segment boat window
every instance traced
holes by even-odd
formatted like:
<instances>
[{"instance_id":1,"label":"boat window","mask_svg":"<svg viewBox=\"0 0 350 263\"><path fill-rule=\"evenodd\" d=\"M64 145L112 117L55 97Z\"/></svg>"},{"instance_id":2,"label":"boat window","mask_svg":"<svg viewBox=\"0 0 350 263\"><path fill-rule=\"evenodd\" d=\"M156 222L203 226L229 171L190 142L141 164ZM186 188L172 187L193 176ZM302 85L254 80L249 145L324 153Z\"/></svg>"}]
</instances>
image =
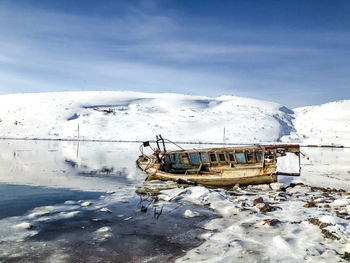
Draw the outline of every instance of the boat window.
<instances>
[{"instance_id":1,"label":"boat window","mask_svg":"<svg viewBox=\"0 0 350 263\"><path fill-rule=\"evenodd\" d=\"M217 161L215 153L211 153L209 154L210 158L211 163L212 162L216 162Z\"/></svg>"},{"instance_id":2,"label":"boat window","mask_svg":"<svg viewBox=\"0 0 350 263\"><path fill-rule=\"evenodd\" d=\"M255 162L254 153L255 152L247 152L246 155L247 162Z\"/></svg>"},{"instance_id":3,"label":"boat window","mask_svg":"<svg viewBox=\"0 0 350 263\"><path fill-rule=\"evenodd\" d=\"M179 163L179 158L178 154L171 154L170 157L171 163L174 164Z\"/></svg>"},{"instance_id":4,"label":"boat window","mask_svg":"<svg viewBox=\"0 0 350 263\"><path fill-rule=\"evenodd\" d=\"M189 160L188 155L187 153L183 154L180 155L181 159L181 163L185 164L189 164Z\"/></svg>"},{"instance_id":5,"label":"boat window","mask_svg":"<svg viewBox=\"0 0 350 263\"><path fill-rule=\"evenodd\" d=\"M262 152L261 151L257 151L256 154L256 160L257 162L261 162L262 156Z\"/></svg>"},{"instance_id":6,"label":"boat window","mask_svg":"<svg viewBox=\"0 0 350 263\"><path fill-rule=\"evenodd\" d=\"M200 162L199 158L199 154L197 152L195 153L190 153L190 158L192 163L197 164L201 163Z\"/></svg>"},{"instance_id":7,"label":"boat window","mask_svg":"<svg viewBox=\"0 0 350 263\"><path fill-rule=\"evenodd\" d=\"M175 163L175 156L176 155L172 154L171 153L170 158L171 163Z\"/></svg>"},{"instance_id":8,"label":"boat window","mask_svg":"<svg viewBox=\"0 0 350 263\"><path fill-rule=\"evenodd\" d=\"M223 153L218 153L218 155L220 162L225 162L226 161L225 154Z\"/></svg>"},{"instance_id":9,"label":"boat window","mask_svg":"<svg viewBox=\"0 0 350 263\"><path fill-rule=\"evenodd\" d=\"M202 163L209 163L209 161L208 156L206 152L200 152L200 156Z\"/></svg>"},{"instance_id":10,"label":"boat window","mask_svg":"<svg viewBox=\"0 0 350 263\"><path fill-rule=\"evenodd\" d=\"M245 158L245 154L241 152L236 152L235 155L237 162L238 163L244 163L246 162Z\"/></svg>"},{"instance_id":11,"label":"boat window","mask_svg":"<svg viewBox=\"0 0 350 263\"><path fill-rule=\"evenodd\" d=\"M266 151L265 154L265 158L267 161L271 161L274 160L274 152Z\"/></svg>"},{"instance_id":12,"label":"boat window","mask_svg":"<svg viewBox=\"0 0 350 263\"><path fill-rule=\"evenodd\" d=\"M230 162L234 162L235 161L234 158L234 154L231 152L229 153L228 154Z\"/></svg>"}]
</instances>

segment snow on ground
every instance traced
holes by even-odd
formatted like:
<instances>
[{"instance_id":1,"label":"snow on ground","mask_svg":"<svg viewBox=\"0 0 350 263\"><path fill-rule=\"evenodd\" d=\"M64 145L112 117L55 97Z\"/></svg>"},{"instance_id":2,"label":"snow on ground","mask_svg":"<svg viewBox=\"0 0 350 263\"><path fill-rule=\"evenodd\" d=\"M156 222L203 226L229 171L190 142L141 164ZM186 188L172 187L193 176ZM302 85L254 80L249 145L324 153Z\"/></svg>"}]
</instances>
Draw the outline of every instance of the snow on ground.
<instances>
[{"instance_id":1,"label":"snow on ground","mask_svg":"<svg viewBox=\"0 0 350 263\"><path fill-rule=\"evenodd\" d=\"M36 138L69 139L89 139L112 140L146 140L153 139L156 134L162 134L167 138L179 141L214 142L223 142L223 133L225 127L225 141L233 143L248 143L271 142L282 140L287 141L328 144L332 143L349 144L350 138L350 101L345 101L297 109L296 114L291 110L276 103L232 96L222 96L217 98L176 94L157 94L122 91L108 92L99 92L70 92L27 94L12 94L0 96L0 136L4 138ZM323 124L327 129L321 130ZM326 115L326 126L324 121Z\"/></svg>"},{"instance_id":2,"label":"snow on ground","mask_svg":"<svg viewBox=\"0 0 350 263\"><path fill-rule=\"evenodd\" d=\"M349 192L328 188L311 187L301 184L286 186L277 183L267 185L249 186L245 188L236 187L232 190L228 191L221 189L210 189L200 186L188 187L179 192L175 189L167 190L162 190L158 198L162 200L169 200L169 195L177 202L185 202L210 207L220 216L203 225L207 232L199 237L205 242L198 247L191 250L183 257L179 258L176 262L284 262L300 262L304 261L317 262L346 262L345 258L349 256L350 228L349 220L350 200ZM192 211L185 211L187 216ZM174 198L174 192L179 194Z\"/></svg>"}]
</instances>

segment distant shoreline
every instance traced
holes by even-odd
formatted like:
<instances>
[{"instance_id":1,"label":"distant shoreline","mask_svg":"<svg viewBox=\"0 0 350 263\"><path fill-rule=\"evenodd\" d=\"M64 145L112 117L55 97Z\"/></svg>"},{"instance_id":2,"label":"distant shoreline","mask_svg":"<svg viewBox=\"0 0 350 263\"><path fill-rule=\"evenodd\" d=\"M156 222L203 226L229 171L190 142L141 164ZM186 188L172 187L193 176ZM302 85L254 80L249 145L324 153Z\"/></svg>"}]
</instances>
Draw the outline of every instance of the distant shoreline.
<instances>
[{"instance_id":1,"label":"distant shoreline","mask_svg":"<svg viewBox=\"0 0 350 263\"><path fill-rule=\"evenodd\" d=\"M132 143L141 143L144 141L138 140L118 140L96 139L84 139L62 138L25 138L5 137L0 137L0 140L12 140L35 141L60 141L83 142L109 142ZM203 142L190 142L174 141L174 143L181 144L200 144L217 145L228 146L233 145L231 146L238 145L256 145L287 144L299 144L297 143L272 142L266 143L237 143ZM300 144L299 143L300 147L309 148L350 148L350 146L338 145L306 145ZM150 142L154 142L153 140L149 140Z\"/></svg>"}]
</instances>

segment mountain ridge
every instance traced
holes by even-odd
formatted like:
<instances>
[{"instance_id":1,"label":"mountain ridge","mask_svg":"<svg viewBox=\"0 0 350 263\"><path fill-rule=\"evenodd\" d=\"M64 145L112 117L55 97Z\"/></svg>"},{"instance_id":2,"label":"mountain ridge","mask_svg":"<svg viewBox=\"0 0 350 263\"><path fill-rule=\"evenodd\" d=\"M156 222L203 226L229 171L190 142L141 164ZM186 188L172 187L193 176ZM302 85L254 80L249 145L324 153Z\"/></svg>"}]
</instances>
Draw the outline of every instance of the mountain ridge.
<instances>
[{"instance_id":1,"label":"mountain ridge","mask_svg":"<svg viewBox=\"0 0 350 263\"><path fill-rule=\"evenodd\" d=\"M193 142L262 143L280 142L329 145L333 144L349 145L350 139L350 110L350 101L346 100L318 105L291 109L278 103L227 95L216 97L199 96L171 93L147 93L128 91L88 91L82 92L29 93L0 95L0 138L27 138L101 140L144 140L153 139L155 134L161 134L172 140ZM325 112L328 112L327 123L328 127L339 127L333 129L321 128ZM318 130L312 129L311 124ZM225 129L225 139L223 136Z\"/></svg>"}]
</instances>

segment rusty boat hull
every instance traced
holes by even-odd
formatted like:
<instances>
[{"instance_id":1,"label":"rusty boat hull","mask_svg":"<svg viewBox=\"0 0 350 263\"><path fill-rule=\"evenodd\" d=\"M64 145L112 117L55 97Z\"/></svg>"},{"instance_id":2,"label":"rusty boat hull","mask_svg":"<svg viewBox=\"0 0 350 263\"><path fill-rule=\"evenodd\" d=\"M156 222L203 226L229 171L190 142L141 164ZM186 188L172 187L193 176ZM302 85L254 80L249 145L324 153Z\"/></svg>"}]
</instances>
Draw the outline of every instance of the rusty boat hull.
<instances>
[{"instance_id":1,"label":"rusty boat hull","mask_svg":"<svg viewBox=\"0 0 350 263\"><path fill-rule=\"evenodd\" d=\"M151 156L141 155L136 162L138 167L148 175L147 180L170 180L175 181L182 180L195 182L199 184L217 186L249 185L252 184L264 184L276 182L279 174L295 176L300 175L300 149L299 145L256 145L247 147L213 148L193 150L165 151L167 150L160 151L159 147ZM280 172L277 168L277 158L284 157L290 153L294 154L299 162L299 166L295 172Z\"/></svg>"},{"instance_id":2,"label":"rusty boat hull","mask_svg":"<svg viewBox=\"0 0 350 263\"><path fill-rule=\"evenodd\" d=\"M231 186L238 185L263 184L267 184L272 183L277 181L277 174L274 168L245 168L228 170L224 170L219 173L211 173L190 175L188 174L176 174L163 171L156 167L148 167L146 170L145 168L150 165L141 161L138 163L138 167L148 175L147 180L169 180L176 181L183 180L188 181L195 182L199 184L211 186Z\"/></svg>"}]
</instances>

